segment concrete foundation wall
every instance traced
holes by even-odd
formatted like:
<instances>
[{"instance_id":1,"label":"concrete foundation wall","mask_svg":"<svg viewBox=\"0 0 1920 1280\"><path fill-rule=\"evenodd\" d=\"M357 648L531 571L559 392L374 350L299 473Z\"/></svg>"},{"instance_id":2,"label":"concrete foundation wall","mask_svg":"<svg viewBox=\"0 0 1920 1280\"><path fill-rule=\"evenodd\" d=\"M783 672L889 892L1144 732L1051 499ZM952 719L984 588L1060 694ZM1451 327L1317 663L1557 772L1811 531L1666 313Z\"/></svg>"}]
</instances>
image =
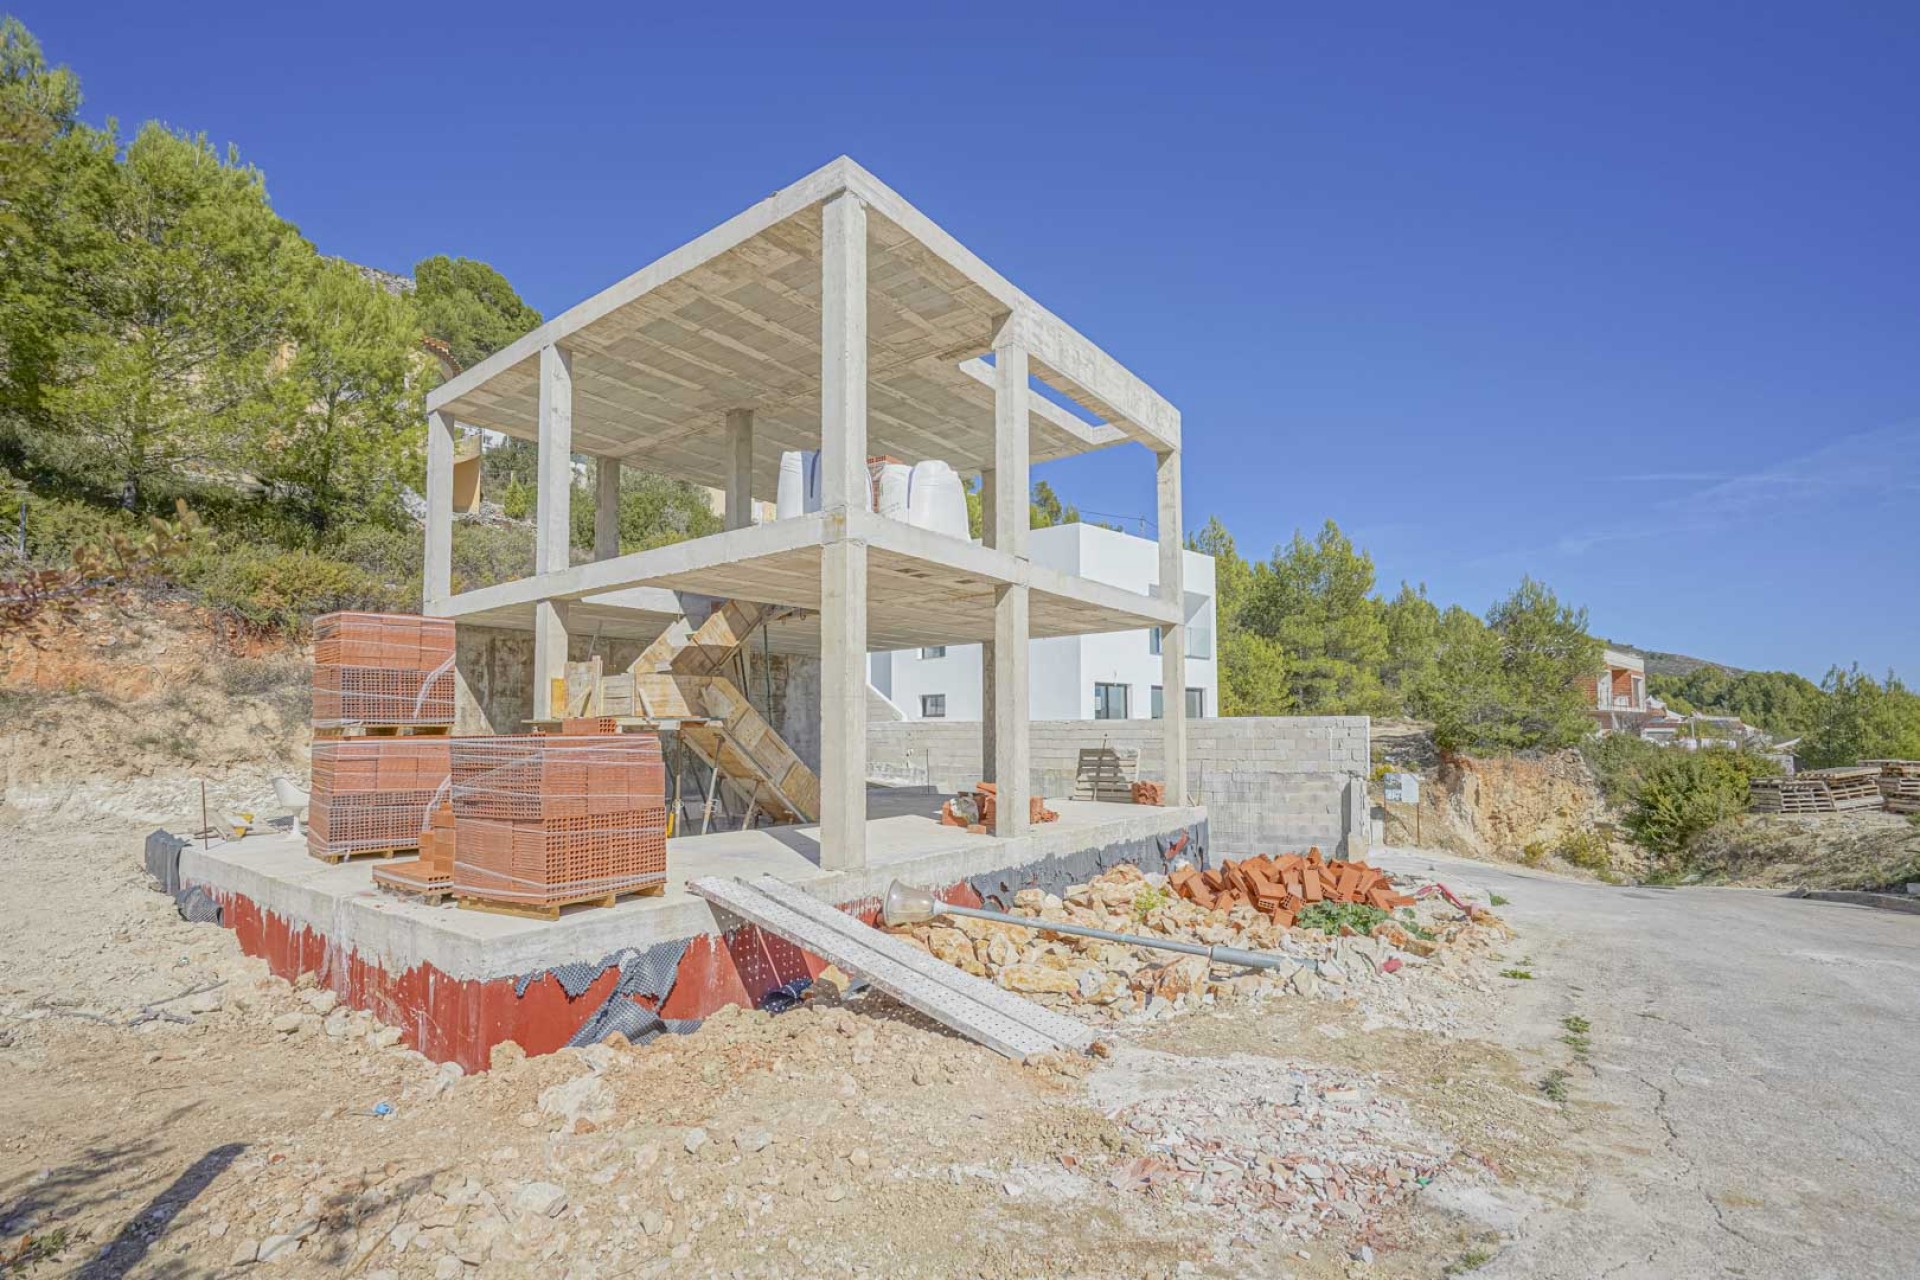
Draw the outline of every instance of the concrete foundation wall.
<instances>
[{"instance_id":1,"label":"concrete foundation wall","mask_svg":"<svg viewBox=\"0 0 1920 1280\"><path fill-rule=\"evenodd\" d=\"M1366 717L1251 717L1188 721L1188 795L1208 808L1211 834L1218 857L1318 847L1328 854L1363 857L1368 840L1365 782L1369 768L1370 722ZM981 725L976 722L907 722L869 724L869 774L877 781L930 784L936 791L957 791L982 777ZM1140 751L1140 777L1162 779L1160 725L1150 721L1045 721L1031 724L1031 764L1034 793L1055 797L1072 795L1079 749L1103 746Z\"/></svg>"}]
</instances>

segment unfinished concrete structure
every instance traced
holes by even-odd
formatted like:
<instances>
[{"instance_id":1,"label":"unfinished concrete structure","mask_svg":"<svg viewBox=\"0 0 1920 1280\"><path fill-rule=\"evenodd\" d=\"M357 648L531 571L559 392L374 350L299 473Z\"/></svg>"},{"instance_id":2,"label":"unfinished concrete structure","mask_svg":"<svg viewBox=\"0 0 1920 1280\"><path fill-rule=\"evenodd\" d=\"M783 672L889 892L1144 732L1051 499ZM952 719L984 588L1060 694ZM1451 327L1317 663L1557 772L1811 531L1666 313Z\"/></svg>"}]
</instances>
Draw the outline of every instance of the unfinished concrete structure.
<instances>
[{"instance_id":1,"label":"unfinished concrete structure","mask_svg":"<svg viewBox=\"0 0 1920 1280\"><path fill-rule=\"evenodd\" d=\"M867 863L867 652L976 641L986 645L987 709L983 772L1001 787L996 836L1023 836L1031 790L1028 726L1028 638L1161 627L1163 686L1186 688L1181 538L1180 416L1175 408L1101 349L1011 284L871 174L842 157L585 301L430 394L425 612L469 625L533 631L535 718L549 716L548 691L566 660L569 632L649 641L682 613L680 592L805 610L769 630L777 648L821 657L820 856L824 869L858 869ZM1157 476L1160 579L1151 596L1034 565L1028 554L1029 465L1131 440L1152 451ZM538 444L537 561L528 577L454 595L451 588L453 440L456 420ZM908 462L937 459L984 479L984 546L879 516L868 509L868 458L877 454ZM628 555L618 549L619 469L625 465L722 489L729 496L725 532ZM783 450L821 451L821 511L754 526L751 504L772 495ZM573 565L570 539L573 455L598 459L594 560ZM1185 778L1185 700L1170 698L1160 728L1166 777ZM1084 418L1034 391L1035 378L1084 409Z\"/></svg>"}]
</instances>

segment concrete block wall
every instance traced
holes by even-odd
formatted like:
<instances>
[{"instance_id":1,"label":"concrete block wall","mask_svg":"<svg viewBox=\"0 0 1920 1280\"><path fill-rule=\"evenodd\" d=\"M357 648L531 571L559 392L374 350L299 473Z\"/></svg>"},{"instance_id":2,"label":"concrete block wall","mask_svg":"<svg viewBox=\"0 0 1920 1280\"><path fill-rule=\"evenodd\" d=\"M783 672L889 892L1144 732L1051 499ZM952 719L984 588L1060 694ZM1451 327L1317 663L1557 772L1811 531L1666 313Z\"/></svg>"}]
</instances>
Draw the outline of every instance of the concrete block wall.
<instances>
[{"instance_id":1,"label":"concrete block wall","mask_svg":"<svg viewBox=\"0 0 1920 1280\"><path fill-rule=\"evenodd\" d=\"M1362 857L1368 844L1366 779L1370 766L1370 721L1365 717L1247 717L1192 720L1188 726L1188 796L1207 806L1215 848L1225 857L1318 845L1326 853ZM982 775L980 722L870 722L868 734L869 770L875 780L906 784L928 784L942 792L969 786ZM1079 750L1103 745L1139 751L1141 778L1163 778L1159 723L1152 721L1034 721L1029 732L1034 793L1063 798L1073 792Z\"/></svg>"}]
</instances>

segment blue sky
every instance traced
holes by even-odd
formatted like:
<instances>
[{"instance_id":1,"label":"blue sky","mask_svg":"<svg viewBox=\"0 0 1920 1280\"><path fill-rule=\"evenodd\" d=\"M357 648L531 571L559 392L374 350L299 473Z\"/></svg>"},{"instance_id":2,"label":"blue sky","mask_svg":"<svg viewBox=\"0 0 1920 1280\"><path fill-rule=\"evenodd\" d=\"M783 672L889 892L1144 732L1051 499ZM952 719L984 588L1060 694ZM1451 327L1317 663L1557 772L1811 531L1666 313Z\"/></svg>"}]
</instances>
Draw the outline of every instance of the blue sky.
<instances>
[{"instance_id":1,"label":"blue sky","mask_svg":"<svg viewBox=\"0 0 1920 1280\"><path fill-rule=\"evenodd\" d=\"M1166 394L1185 414L1189 526L1217 513L1253 555L1331 517L1374 554L1384 590L1406 578L1479 611L1528 572L1590 609L1596 632L1639 645L1818 676L1835 661L1920 679L1920 56L1920 8L1910 4L1195 6L647 5L274 6L35 3L13 9L85 83L88 118L158 119L234 143L267 173L275 205L325 251L394 270L439 251L492 261L543 311L560 310L839 153L850 154ZM1151 515L1151 460L1130 446L1037 471L1086 510Z\"/></svg>"}]
</instances>

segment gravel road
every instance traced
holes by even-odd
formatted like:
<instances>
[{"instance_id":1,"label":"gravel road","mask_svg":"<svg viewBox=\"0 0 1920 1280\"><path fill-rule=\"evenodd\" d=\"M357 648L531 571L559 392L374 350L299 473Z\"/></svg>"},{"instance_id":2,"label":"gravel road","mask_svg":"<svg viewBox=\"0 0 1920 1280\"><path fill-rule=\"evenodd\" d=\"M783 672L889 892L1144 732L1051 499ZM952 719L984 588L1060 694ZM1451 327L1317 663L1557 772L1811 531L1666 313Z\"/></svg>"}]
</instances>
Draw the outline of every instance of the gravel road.
<instances>
[{"instance_id":1,"label":"gravel road","mask_svg":"<svg viewBox=\"0 0 1920 1280\"><path fill-rule=\"evenodd\" d=\"M1490 888L1510 901L1500 910L1521 930L1533 979L1527 994L1535 1023L1585 1017L1591 1046L1568 1083L1575 1100L1602 1103L1587 1134L1594 1160L1566 1206L1529 1216L1499 1256L1473 1275L1488 1277L1913 1277L1920 1271L1920 916L1789 898L1767 890L1606 887L1411 850L1375 850L1377 866L1430 872L1456 885Z\"/></svg>"}]
</instances>

